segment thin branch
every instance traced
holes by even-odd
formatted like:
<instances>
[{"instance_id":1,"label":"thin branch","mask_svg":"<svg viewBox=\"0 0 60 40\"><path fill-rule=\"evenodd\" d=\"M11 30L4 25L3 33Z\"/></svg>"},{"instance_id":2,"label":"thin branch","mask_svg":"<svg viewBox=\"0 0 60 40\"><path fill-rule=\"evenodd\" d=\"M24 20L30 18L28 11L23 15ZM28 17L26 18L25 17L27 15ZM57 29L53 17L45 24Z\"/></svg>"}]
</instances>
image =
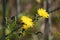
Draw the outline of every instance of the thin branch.
<instances>
[{"instance_id":1,"label":"thin branch","mask_svg":"<svg viewBox=\"0 0 60 40\"><path fill-rule=\"evenodd\" d=\"M2 3L3 13L2 17L3 15L2 23L3 29L2 27L3 33L3 39L1 40L5 40L5 26L6 22L5 18L6 12L6 0L2 0Z\"/></svg>"},{"instance_id":2,"label":"thin branch","mask_svg":"<svg viewBox=\"0 0 60 40\"><path fill-rule=\"evenodd\" d=\"M60 7L57 8L49 12L50 13L52 13L58 10L60 10Z\"/></svg>"}]
</instances>

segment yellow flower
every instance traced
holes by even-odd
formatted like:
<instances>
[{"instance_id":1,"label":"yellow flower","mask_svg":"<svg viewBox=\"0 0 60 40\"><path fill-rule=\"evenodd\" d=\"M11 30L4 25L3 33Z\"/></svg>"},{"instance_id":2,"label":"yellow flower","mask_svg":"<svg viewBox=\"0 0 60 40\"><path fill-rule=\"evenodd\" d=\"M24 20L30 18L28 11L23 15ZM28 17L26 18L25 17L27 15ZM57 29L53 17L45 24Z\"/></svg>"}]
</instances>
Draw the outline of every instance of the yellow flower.
<instances>
[{"instance_id":1,"label":"yellow flower","mask_svg":"<svg viewBox=\"0 0 60 40\"><path fill-rule=\"evenodd\" d=\"M26 16L22 16L21 19L23 23L29 26L33 26L33 24L32 19Z\"/></svg>"},{"instance_id":2,"label":"yellow flower","mask_svg":"<svg viewBox=\"0 0 60 40\"><path fill-rule=\"evenodd\" d=\"M46 12L46 10L41 8L40 10L40 7L37 11L39 15L43 17L44 18L48 18L49 16L48 12Z\"/></svg>"},{"instance_id":3,"label":"yellow flower","mask_svg":"<svg viewBox=\"0 0 60 40\"><path fill-rule=\"evenodd\" d=\"M23 27L25 30L31 27L33 26L29 26L25 24L23 24Z\"/></svg>"},{"instance_id":4,"label":"yellow flower","mask_svg":"<svg viewBox=\"0 0 60 40\"><path fill-rule=\"evenodd\" d=\"M42 1L40 0L36 0L36 2L40 3Z\"/></svg>"}]
</instances>

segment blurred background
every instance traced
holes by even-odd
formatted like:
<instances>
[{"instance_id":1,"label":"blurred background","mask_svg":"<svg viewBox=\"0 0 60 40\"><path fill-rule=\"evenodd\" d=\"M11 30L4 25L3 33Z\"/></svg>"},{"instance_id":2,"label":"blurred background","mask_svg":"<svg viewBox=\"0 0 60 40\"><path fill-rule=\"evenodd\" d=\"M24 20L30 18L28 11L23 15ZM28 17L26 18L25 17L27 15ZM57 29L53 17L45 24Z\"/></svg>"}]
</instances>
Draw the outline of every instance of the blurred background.
<instances>
[{"instance_id":1,"label":"blurred background","mask_svg":"<svg viewBox=\"0 0 60 40\"><path fill-rule=\"evenodd\" d=\"M16 24L16 22L14 21L16 21L14 17L17 16L19 17L17 18L19 18L24 15L29 17L33 19L35 19L33 18L37 19L37 17L39 15L34 15L37 14L37 10L40 8L42 8L46 9L47 3L46 5L47 1L48 0L42 0L44 1L41 0L6 0L4 6L5 4L5 9L2 8L4 8L2 0L0 0L0 40L4 40L3 39L4 36L6 40L44 40L45 35L44 37L45 31L44 33L45 27L45 19L41 18L38 18L39 19L34 21L36 22L33 24L35 24L34 27L29 29L23 33L24 34L20 36L21 28L16 31L12 32L9 36L6 37L2 34L4 34L3 31L4 33L5 31L5 35L8 35L13 29L17 27L16 25L20 25L20 24ZM49 3L51 3L47 5L49 5L49 11L52 11L49 13L50 17L50 22L51 22L49 26L50 27L50 31L49 36L50 34L49 39L52 40L60 40L60 0L49 0ZM5 25L3 23L3 15L5 15L5 23L6 21ZM47 31L49 30L48 28ZM15 2L17 1L17 3ZM18 22L19 23L19 19ZM4 26L6 26L4 27L2 26ZM4 29L2 28L6 28ZM6 30L4 31L2 30ZM3 12L3 10L4 10L4 11ZM5 14L4 13L5 11ZM47 23L47 25L48 25L48 24ZM47 38L48 38L48 37L47 36Z\"/></svg>"}]
</instances>

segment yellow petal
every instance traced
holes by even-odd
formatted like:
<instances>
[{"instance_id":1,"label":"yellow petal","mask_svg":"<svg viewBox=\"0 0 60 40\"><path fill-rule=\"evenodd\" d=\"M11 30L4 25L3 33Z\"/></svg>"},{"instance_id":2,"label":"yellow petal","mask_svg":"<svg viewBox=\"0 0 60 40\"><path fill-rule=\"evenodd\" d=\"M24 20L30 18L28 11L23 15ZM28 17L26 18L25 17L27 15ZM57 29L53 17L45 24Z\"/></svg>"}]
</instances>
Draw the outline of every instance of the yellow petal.
<instances>
[{"instance_id":1,"label":"yellow petal","mask_svg":"<svg viewBox=\"0 0 60 40\"><path fill-rule=\"evenodd\" d=\"M24 16L22 16L21 19L23 23L28 25L29 26L33 26L33 23L31 18Z\"/></svg>"},{"instance_id":2,"label":"yellow petal","mask_svg":"<svg viewBox=\"0 0 60 40\"><path fill-rule=\"evenodd\" d=\"M46 10L41 8L40 7L37 11L39 15L45 18L48 18L49 16L48 12L46 12Z\"/></svg>"}]
</instances>

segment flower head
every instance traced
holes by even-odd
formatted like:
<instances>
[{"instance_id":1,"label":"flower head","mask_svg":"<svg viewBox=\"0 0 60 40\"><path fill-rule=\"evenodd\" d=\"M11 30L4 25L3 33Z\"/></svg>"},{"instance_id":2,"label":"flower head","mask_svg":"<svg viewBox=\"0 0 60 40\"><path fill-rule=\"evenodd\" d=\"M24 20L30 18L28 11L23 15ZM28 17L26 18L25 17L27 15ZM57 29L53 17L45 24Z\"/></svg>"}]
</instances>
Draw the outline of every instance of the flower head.
<instances>
[{"instance_id":1,"label":"flower head","mask_svg":"<svg viewBox=\"0 0 60 40\"><path fill-rule=\"evenodd\" d=\"M40 0L36 0L37 3L40 3L42 1Z\"/></svg>"},{"instance_id":2,"label":"flower head","mask_svg":"<svg viewBox=\"0 0 60 40\"><path fill-rule=\"evenodd\" d=\"M23 27L25 30L32 27L33 26L29 26L25 24L23 24Z\"/></svg>"},{"instance_id":3,"label":"flower head","mask_svg":"<svg viewBox=\"0 0 60 40\"><path fill-rule=\"evenodd\" d=\"M44 18L48 18L49 16L48 12L46 12L46 10L41 8L40 10L40 7L37 11L39 15L43 17Z\"/></svg>"},{"instance_id":4,"label":"flower head","mask_svg":"<svg viewBox=\"0 0 60 40\"><path fill-rule=\"evenodd\" d=\"M33 26L33 24L32 19L26 16L22 16L21 19L23 23L29 26Z\"/></svg>"}]
</instances>

